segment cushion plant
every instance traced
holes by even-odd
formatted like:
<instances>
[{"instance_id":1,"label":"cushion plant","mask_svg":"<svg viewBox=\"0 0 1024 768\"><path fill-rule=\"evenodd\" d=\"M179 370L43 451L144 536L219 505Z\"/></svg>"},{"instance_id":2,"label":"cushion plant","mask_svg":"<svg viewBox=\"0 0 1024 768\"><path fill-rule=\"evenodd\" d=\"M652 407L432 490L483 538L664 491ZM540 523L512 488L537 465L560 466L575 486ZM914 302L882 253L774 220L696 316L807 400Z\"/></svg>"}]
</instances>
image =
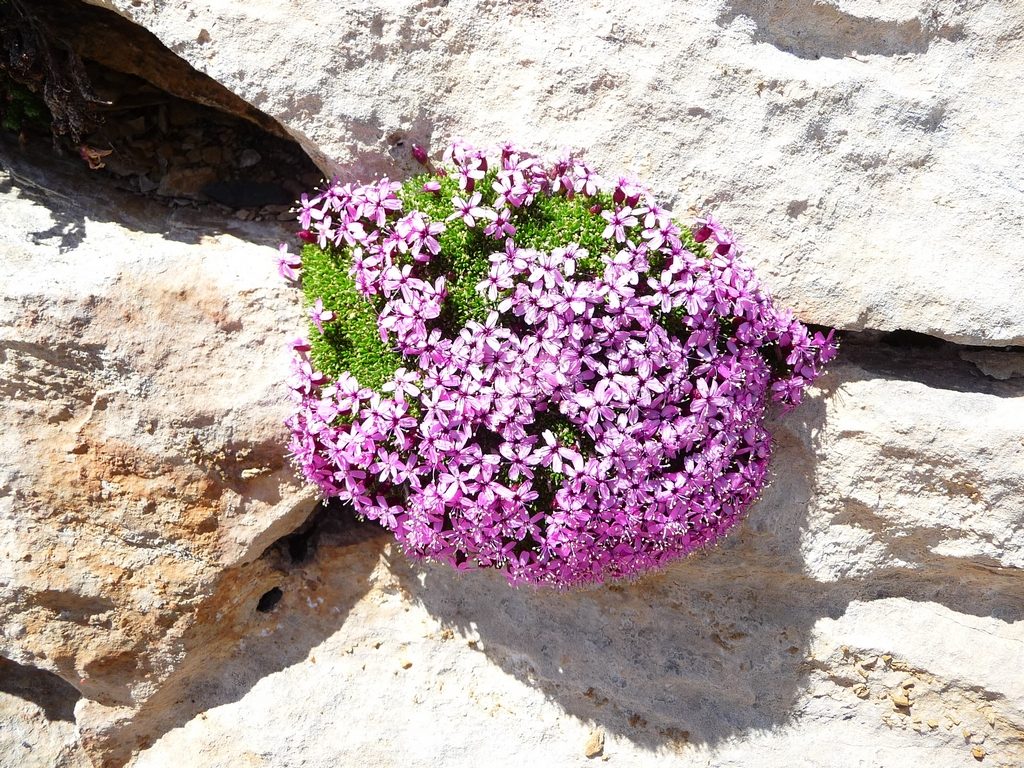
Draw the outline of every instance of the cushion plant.
<instances>
[{"instance_id":1,"label":"cushion plant","mask_svg":"<svg viewBox=\"0 0 1024 768\"><path fill-rule=\"evenodd\" d=\"M681 227L634 179L602 180L581 159L566 155L548 163L508 143L489 153L456 141L436 168L419 147L413 150L427 171L403 183L382 179L369 184L333 183L299 202L301 255L282 249L281 274L301 283L310 314L310 340L296 340L290 451L302 473L326 495L351 501L356 513L389 528L408 553L446 562L458 568L493 567L512 581L567 586L634 575L711 544L738 522L764 485L771 444L763 423L770 402L792 408L835 351L832 334L811 333L788 312L776 308L741 256L733 235L710 216Z\"/></svg>"}]
</instances>

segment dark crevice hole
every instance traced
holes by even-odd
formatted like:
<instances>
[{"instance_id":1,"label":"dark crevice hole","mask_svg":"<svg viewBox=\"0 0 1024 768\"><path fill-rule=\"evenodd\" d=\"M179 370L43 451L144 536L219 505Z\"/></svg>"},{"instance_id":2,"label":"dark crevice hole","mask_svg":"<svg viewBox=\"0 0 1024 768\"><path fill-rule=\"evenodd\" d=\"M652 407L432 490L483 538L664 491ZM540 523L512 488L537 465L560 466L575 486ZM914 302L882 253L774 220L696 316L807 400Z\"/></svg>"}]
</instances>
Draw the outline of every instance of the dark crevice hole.
<instances>
[{"instance_id":1,"label":"dark crevice hole","mask_svg":"<svg viewBox=\"0 0 1024 768\"><path fill-rule=\"evenodd\" d=\"M8 151L27 153L51 143L79 164L81 173L172 207L217 207L239 220L293 220L289 205L302 193L319 184L322 174L280 124L177 56L149 32L111 11L76 0L52 0L46 3L0 0L0 134L5 134Z\"/></svg>"},{"instance_id":2,"label":"dark crevice hole","mask_svg":"<svg viewBox=\"0 0 1024 768\"><path fill-rule=\"evenodd\" d=\"M284 567L297 567L312 561L321 546L348 546L387 535L387 530L375 522L357 519L350 504L333 499L326 499L317 504L306 521L293 532L276 541L270 549L277 551Z\"/></svg>"},{"instance_id":3,"label":"dark crevice hole","mask_svg":"<svg viewBox=\"0 0 1024 768\"><path fill-rule=\"evenodd\" d=\"M273 611L283 597L283 591L278 587L274 587L263 594L257 603L256 610L261 613L268 613Z\"/></svg>"},{"instance_id":4,"label":"dark crevice hole","mask_svg":"<svg viewBox=\"0 0 1024 768\"><path fill-rule=\"evenodd\" d=\"M904 348L915 348L936 349L947 345L949 343L937 337L915 331L899 329L885 334L880 339L881 343L891 347Z\"/></svg>"}]
</instances>

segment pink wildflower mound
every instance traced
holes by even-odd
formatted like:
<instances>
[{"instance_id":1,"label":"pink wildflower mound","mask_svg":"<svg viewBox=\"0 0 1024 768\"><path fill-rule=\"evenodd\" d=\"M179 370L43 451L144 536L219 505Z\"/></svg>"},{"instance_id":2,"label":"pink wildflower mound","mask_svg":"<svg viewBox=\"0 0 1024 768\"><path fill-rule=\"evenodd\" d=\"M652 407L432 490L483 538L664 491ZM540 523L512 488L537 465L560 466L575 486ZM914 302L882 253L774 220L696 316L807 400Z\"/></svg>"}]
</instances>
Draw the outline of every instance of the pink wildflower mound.
<instances>
[{"instance_id":1,"label":"pink wildflower mound","mask_svg":"<svg viewBox=\"0 0 1024 768\"><path fill-rule=\"evenodd\" d=\"M794 407L835 351L832 334L812 333L789 313L776 308L747 265L731 232L709 216L686 228L676 223L643 186L629 178L606 183L582 161L567 154L548 163L508 143L489 153L456 141L436 169L421 150L428 171L400 185L387 179L364 185L333 183L298 203L302 259L288 255L281 274L301 281L311 319L309 340L295 340L290 454L305 477L327 496L350 502L357 514L390 529L407 553L464 568L499 568L511 582L569 586L633 576L712 544L738 522L763 488L772 443L762 424L769 406Z\"/></svg>"}]
</instances>

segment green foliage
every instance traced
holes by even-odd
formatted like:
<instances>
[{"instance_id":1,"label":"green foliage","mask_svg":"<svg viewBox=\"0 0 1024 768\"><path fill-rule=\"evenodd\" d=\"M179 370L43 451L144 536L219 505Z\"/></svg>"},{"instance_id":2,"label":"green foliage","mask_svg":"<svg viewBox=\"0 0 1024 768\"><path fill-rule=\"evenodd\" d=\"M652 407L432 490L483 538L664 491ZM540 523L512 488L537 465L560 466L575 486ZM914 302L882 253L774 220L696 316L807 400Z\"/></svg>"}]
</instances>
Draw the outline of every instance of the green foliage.
<instances>
[{"instance_id":1,"label":"green foliage","mask_svg":"<svg viewBox=\"0 0 1024 768\"><path fill-rule=\"evenodd\" d=\"M348 370L362 386L379 389L403 363L400 355L381 341L377 326L377 307L358 292L349 271L349 263L344 254L307 244L302 252L303 272L302 284L307 304L311 305L320 297L325 307L336 313L336 319L325 325L323 336L313 327L311 335L312 342L311 357L314 366L332 379Z\"/></svg>"},{"instance_id":2,"label":"green foliage","mask_svg":"<svg viewBox=\"0 0 1024 768\"><path fill-rule=\"evenodd\" d=\"M471 229L459 218L446 223L446 230L438 238L441 249L425 269L432 280L443 275L447 282L448 296L442 322L445 332L453 335L471 319L483 323L492 307L483 296L476 291L476 285L487 277L489 266L489 255L503 246L483 234L483 222ZM424 174L412 178L404 184L399 194L406 212L418 210L424 213L433 221L444 221L452 212L452 196L466 196L459 189L456 181L449 177L438 178ZM441 191L436 193L422 191L423 183L436 178L441 184ZM488 181L486 188L491 189Z\"/></svg>"},{"instance_id":3,"label":"green foliage","mask_svg":"<svg viewBox=\"0 0 1024 768\"><path fill-rule=\"evenodd\" d=\"M531 206L517 210L513 222L517 229L515 238L518 246L546 252L575 242L590 254L578 264L578 274L585 279L601 273L603 267L601 253L615 253L614 243L603 239L602 234L607 222L599 215L591 212L591 207L598 204L602 210L614 208L610 195L600 194L594 197L576 196L571 200L562 195L551 196L539 195Z\"/></svg>"},{"instance_id":4,"label":"green foliage","mask_svg":"<svg viewBox=\"0 0 1024 768\"><path fill-rule=\"evenodd\" d=\"M398 351L381 341L376 320L381 305L360 295L349 272L350 260L347 248L324 250L309 244L303 250L303 288L308 306L321 297L325 308L335 312L338 317L326 325L323 336L315 328L311 329L313 365L332 378L349 371L364 386L379 389L404 362ZM496 305L475 289L488 276L490 254L502 250L505 244L484 234L485 220L470 228L459 218L445 221L453 213L452 197L466 198L455 178L424 173L408 179L399 191L404 214L418 209L432 221L445 222L446 230L438 236L441 251L425 265L415 262L407 253L397 260L400 265L416 263L419 276L430 281L445 277L448 294L439 324L449 339L470 321L483 322ZM595 210L611 210L615 207L610 195L602 192L593 197L538 194L531 205L516 209L511 221L516 228L516 246L545 252L574 243L588 251L588 256L578 261L577 274L582 279L592 278L603 270L602 256L615 253L616 244L601 237L607 223ZM550 428L564 444L587 450L590 441L567 420L555 414L538 419L538 432ZM486 207L494 204L496 194L490 185L495 175L492 170L476 186ZM705 248L694 241L689 229L683 226L681 235L688 249L702 258L709 256ZM441 188L438 192L423 191L426 181L439 181Z\"/></svg>"}]
</instances>

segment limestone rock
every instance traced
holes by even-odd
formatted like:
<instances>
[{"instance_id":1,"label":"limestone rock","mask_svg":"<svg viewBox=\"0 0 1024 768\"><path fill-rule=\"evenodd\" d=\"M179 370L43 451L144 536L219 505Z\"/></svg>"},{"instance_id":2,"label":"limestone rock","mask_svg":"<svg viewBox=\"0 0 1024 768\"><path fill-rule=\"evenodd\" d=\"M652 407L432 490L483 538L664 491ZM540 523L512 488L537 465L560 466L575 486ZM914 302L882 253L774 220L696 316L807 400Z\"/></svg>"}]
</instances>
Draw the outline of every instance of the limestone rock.
<instances>
[{"instance_id":1,"label":"limestone rock","mask_svg":"<svg viewBox=\"0 0 1024 768\"><path fill-rule=\"evenodd\" d=\"M201 198L203 194L202 190L208 185L216 181L216 174L211 168L205 167L177 169L168 173L162 177L156 191L158 195L174 197L182 197L196 199Z\"/></svg>"},{"instance_id":2,"label":"limestone rock","mask_svg":"<svg viewBox=\"0 0 1024 768\"><path fill-rule=\"evenodd\" d=\"M988 351L973 349L961 351L960 357L974 364L982 373L995 379L1003 381L1014 378L1024 378L1024 352L1011 350L1005 351Z\"/></svg>"},{"instance_id":3,"label":"limestone rock","mask_svg":"<svg viewBox=\"0 0 1024 768\"><path fill-rule=\"evenodd\" d=\"M106 13L79 2L50 2L33 4L33 13L40 15L54 31L57 38L67 43L84 59L96 62L119 72L139 77L170 94L244 118L270 133L284 136L284 132L274 120L216 81L202 76L178 56L166 55L163 45L152 33L111 13ZM170 119L174 123L176 116L173 110ZM203 40L202 29L196 39Z\"/></svg>"},{"instance_id":4,"label":"limestone rock","mask_svg":"<svg viewBox=\"0 0 1024 768\"><path fill-rule=\"evenodd\" d=\"M803 566L819 580L852 578L885 569L911 577L924 565L957 572L967 563L978 569L1024 569L1024 458L1020 436L1024 435L1024 388L1020 380L991 383L949 351L909 354L895 349L873 348L863 353L869 376L840 365L833 376L834 395L826 401L821 430L814 436L815 472L803 544ZM916 371L915 377L895 381L889 377L907 365Z\"/></svg>"},{"instance_id":5,"label":"limestone rock","mask_svg":"<svg viewBox=\"0 0 1024 768\"><path fill-rule=\"evenodd\" d=\"M102 709L133 713L215 637L229 634L235 614L251 612L266 585L248 565L279 537L295 528L313 508L309 491L299 485L285 459L287 396L282 377L288 358L282 339L301 324L299 303L275 272L277 229L227 224L182 210L174 213L56 169L31 172L18 153L9 152L0 180L0 281L0 401L0 656L56 673L82 694L97 723Z\"/></svg>"},{"instance_id":6,"label":"limestone rock","mask_svg":"<svg viewBox=\"0 0 1024 768\"><path fill-rule=\"evenodd\" d=\"M1017 661L1024 643L1024 580L1020 560L1024 468L1019 443L1024 386L986 380L949 350L882 349L873 339L846 344L843 358L804 407L775 423L774 481L741 528L718 547L631 583L569 593L509 588L501 577L409 562L384 536L354 543L325 527L311 558L282 574L280 606L253 627L221 664L206 670L192 688L210 707L161 737L131 765L152 768L187 750L203 764L305 765L502 764L513 748L518 761L574 766L589 762L580 747L599 728L616 765L790 766L801 760L828 767L856 764L962 766L981 742L995 766L1024 761L1024 684ZM963 490L968 479L978 487L976 499ZM928 475L913 485L915 469Z\"/></svg>"},{"instance_id":7,"label":"limestone rock","mask_svg":"<svg viewBox=\"0 0 1024 768\"><path fill-rule=\"evenodd\" d=\"M22 768L90 768L91 764L77 737L74 718L74 706L79 694L68 684L54 675L32 667L25 667L0 658L0 765Z\"/></svg>"},{"instance_id":8,"label":"limestone rock","mask_svg":"<svg viewBox=\"0 0 1024 768\"><path fill-rule=\"evenodd\" d=\"M855 329L911 329L965 344L1024 344L1024 316L1016 306L1024 288L1024 218L1019 215L1024 166L1006 153L1024 143L1024 81L1017 76L1024 51L1024 15L1019 4L941 3L935 0L713 1L680 4L596 2L581 8L555 2L518 3L513 7L477 0L442 2L400 1L369 9L362 3L250 2L96 0L156 34L172 51L278 121L302 144L324 171L360 176L413 170L409 147L414 140L438 151L455 136L490 144L508 138L549 153L567 146L582 150L605 173L636 172L684 213L689 206L712 210L741 234L774 293L807 321Z\"/></svg>"},{"instance_id":9,"label":"limestone rock","mask_svg":"<svg viewBox=\"0 0 1024 768\"><path fill-rule=\"evenodd\" d=\"M598 732L614 765L907 765L1024 764L1024 543L1024 387L1018 351L997 348L1024 343L1021 166L1011 155L1024 136L1017 62L1024 56L1024 18L1019 5L858 0L646 4L401 0L370 10L358 3L93 0L135 22L221 85L197 97L293 135L326 173L406 175L413 140L437 150L456 135L486 143L506 137L550 153L572 145L604 172L634 171L680 211L710 209L738 230L774 294L806 320L853 329L907 329L992 350L901 346L875 332L854 333L808 403L771 426L777 442L772 483L742 526L719 546L637 581L572 593L509 588L501 577L411 562L372 526L357 526L335 509L308 516L314 501L284 463L284 339L302 325L298 297L274 273L275 246L287 230L209 213L156 208L6 152L0 179L0 644L0 758L41 765L155 768L169 764L281 766L506 764L593 765L582 748ZM173 67L151 76L175 81Z\"/></svg>"}]
</instances>

